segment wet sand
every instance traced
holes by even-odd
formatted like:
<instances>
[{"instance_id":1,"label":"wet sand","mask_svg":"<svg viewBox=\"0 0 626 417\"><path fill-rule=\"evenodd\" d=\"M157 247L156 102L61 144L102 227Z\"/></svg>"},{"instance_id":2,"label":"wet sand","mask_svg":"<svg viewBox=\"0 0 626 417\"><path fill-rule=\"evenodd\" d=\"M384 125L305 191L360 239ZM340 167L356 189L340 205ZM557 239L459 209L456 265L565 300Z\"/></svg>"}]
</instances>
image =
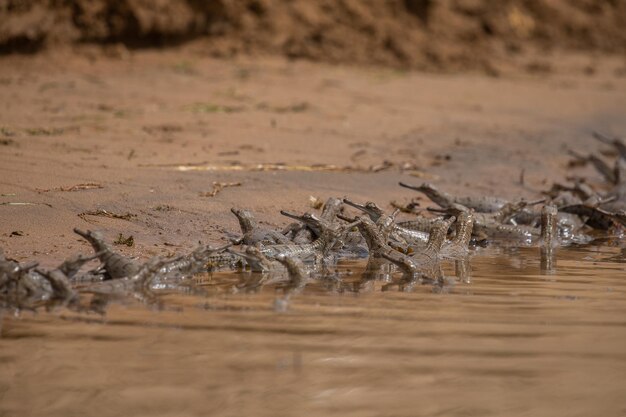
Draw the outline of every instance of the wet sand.
<instances>
[{"instance_id":1,"label":"wet sand","mask_svg":"<svg viewBox=\"0 0 626 417\"><path fill-rule=\"evenodd\" d=\"M440 75L335 66L271 59L221 61L202 57L189 51L141 52L113 57L86 48L81 54L58 52L26 57L0 57L0 237L0 244L10 256L23 260L35 257L47 265L87 247L71 231L73 227L102 230L108 238L132 235L137 245L127 251L141 257L187 250L199 242L220 242L225 232L238 233L238 227L228 208L239 205L255 210L261 220L278 227L289 222L278 214L278 209L309 211L309 197L349 196L356 200L373 200L384 206L392 200L406 203L418 194L396 186L399 180L416 183L430 181L450 191L475 195L493 193L508 197L535 197L554 180L562 180L567 174L568 148L583 151L601 149L588 133L594 128L614 134L626 133L626 79L618 71L625 63L611 58L596 59L593 76L585 73L589 57L564 56L554 59L554 73L535 77L516 72L497 78L480 75ZM287 164L295 171L253 171L254 165L259 164ZM350 172L307 171L318 164L352 168ZM214 182L241 183L208 197ZM103 210L124 218L80 214ZM596 175L589 168L576 173ZM3 203L36 203L32 205L8 205Z\"/></svg>"}]
</instances>

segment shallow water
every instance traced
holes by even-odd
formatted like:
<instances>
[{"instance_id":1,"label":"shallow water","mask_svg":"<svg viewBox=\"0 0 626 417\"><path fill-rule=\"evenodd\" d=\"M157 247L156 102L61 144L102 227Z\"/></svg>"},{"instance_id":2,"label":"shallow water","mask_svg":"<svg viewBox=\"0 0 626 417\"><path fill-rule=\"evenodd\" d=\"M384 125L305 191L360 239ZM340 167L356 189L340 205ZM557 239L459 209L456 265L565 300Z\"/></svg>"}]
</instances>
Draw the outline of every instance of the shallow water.
<instances>
[{"instance_id":1,"label":"shallow water","mask_svg":"<svg viewBox=\"0 0 626 417\"><path fill-rule=\"evenodd\" d=\"M285 312L275 311L281 292L268 285L256 293L234 293L228 289L239 279L235 273L219 273L196 281L209 295L164 295L164 310L154 311L134 302L113 305L104 317L67 312L28 314L3 318L0 342L0 416L248 416L336 415L341 416L558 416L626 416L626 259L619 247L591 246L557 250L555 265L547 269L536 248L506 249L482 249L471 260L471 278L442 286L416 285L401 292L380 281L360 282L361 263L343 264L342 271L353 270L342 290L329 290L330 285L313 281L301 293L292 295ZM448 275L454 274L454 264L443 264Z\"/></svg>"}]
</instances>

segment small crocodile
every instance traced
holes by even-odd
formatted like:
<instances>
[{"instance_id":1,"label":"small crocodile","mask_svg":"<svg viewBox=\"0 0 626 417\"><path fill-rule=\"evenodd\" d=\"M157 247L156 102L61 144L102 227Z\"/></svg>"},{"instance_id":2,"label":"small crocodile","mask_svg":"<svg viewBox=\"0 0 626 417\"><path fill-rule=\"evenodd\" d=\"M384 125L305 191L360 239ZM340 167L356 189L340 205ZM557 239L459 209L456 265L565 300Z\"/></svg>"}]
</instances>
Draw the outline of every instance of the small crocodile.
<instances>
[{"instance_id":1,"label":"small crocodile","mask_svg":"<svg viewBox=\"0 0 626 417\"><path fill-rule=\"evenodd\" d=\"M431 229L429 239L426 248L423 249L411 255L412 258L416 260L422 265L430 265L438 262L443 246L445 243L449 228L456 219L453 215L447 219L440 218L435 221ZM461 237L464 239L465 235Z\"/></svg>"},{"instance_id":2,"label":"small crocodile","mask_svg":"<svg viewBox=\"0 0 626 417\"><path fill-rule=\"evenodd\" d=\"M56 268L51 270L46 270L39 268L35 268L34 272L40 275L46 279L50 285L52 290L49 307L56 305L62 305L71 308L78 308L80 299L78 294L72 287L71 281L79 271L83 265L92 260L98 258L99 253L91 256L84 256L80 254L69 258Z\"/></svg>"},{"instance_id":3,"label":"small crocodile","mask_svg":"<svg viewBox=\"0 0 626 417\"><path fill-rule=\"evenodd\" d=\"M607 188L611 188L603 198L614 197L616 200L609 205L603 205L603 209L610 211L622 210L626 209L626 141L619 138L612 138L594 131L593 137L601 142L611 146L617 151L618 155L612 168L606 161L596 154L591 153L586 156L572 151L570 153L578 160L584 163L589 161L605 180Z\"/></svg>"},{"instance_id":4,"label":"small crocodile","mask_svg":"<svg viewBox=\"0 0 626 417\"><path fill-rule=\"evenodd\" d=\"M530 244L540 234L540 230L537 228L521 225L512 225L497 223L491 223L483 224L475 221L474 228L474 235L479 239L494 239L508 241L512 241L524 245Z\"/></svg>"},{"instance_id":5,"label":"small crocodile","mask_svg":"<svg viewBox=\"0 0 626 417\"><path fill-rule=\"evenodd\" d=\"M307 212L300 215L285 210L281 210L280 213L282 215L298 221L298 224L305 228L310 232L310 239L306 242L297 242L294 237L293 242L299 244L306 243L310 243L322 235L322 226L325 225L330 226L329 223L311 213Z\"/></svg>"},{"instance_id":6,"label":"small crocodile","mask_svg":"<svg viewBox=\"0 0 626 417\"><path fill-rule=\"evenodd\" d=\"M238 258L230 256L223 252L233 245L231 243L223 246L215 248L209 245L201 245L194 250L190 254L170 260L164 263L159 273L165 275L176 275L179 277L189 277L199 273L225 266L237 261Z\"/></svg>"},{"instance_id":7,"label":"small crocodile","mask_svg":"<svg viewBox=\"0 0 626 417\"><path fill-rule=\"evenodd\" d=\"M65 275L70 280L75 277L75 276L84 265L92 260L97 259L103 254L99 252L95 254L90 256L85 256L81 254L71 257L65 260L57 269Z\"/></svg>"},{"instance_id":8,"label":"small crocodile","mask_svg":"<svg viewBox=\"0 0 626 417\"><path fill-rule=\"evenodd\" d=\"M541 226L541 238L539 243L540 249L540 268L543 273L553 273L556 269L556 264L555 247L559 244L558 237L558 211L555 206L546 204L542 209Z\"/></svg>"},{"instance_id":9,"label":"small crocodile","mask_svg":"<svg viewBox=\"0 0 626 417\"><path fill-rule=\"evenodd\" d=\"M106 279L115 279L127 277L135 275L141 269L141 264L114 251L110 247L104 240L103 236L99 232L91 231L83 231L75 227L73 231L88 241L92 246L94 250L98 255L98 258L104 265L106 273Z\"/></svg>"},{"instance_id":10,"label":"small crocodile","mask_svg":"<svg viewBox=\"0 0 626 417\"><path fill-rule=\"evenodd\" d=\"M397 254L383 253L383 257L396 265L403 273L401 280L392 285L398 285L401 289L405 290L409 289L423 278L438 282L444 279L444 275L439 260L441 251L446 239L447 233L450 226L456 219L452 217L446 220L442 219L436 219L430 232L430 237L426 248L419 252L411 255L408 262L404 259L400 258ZM384 288L388 290L390 286Z\"/></svg>"},{"instance_id":11,"label":"small crocodile","mask_svg":"<svg viewBox=\"0 0 626 417\"><path fill-rule=\"evenodd\" d=\"M390 246L383 232L369 217L358 217L353 220L358 222L357 227L363 236L368 246L370 260L366 269L366 274L374 275L380 273L381 264L375 258L384 258L400 268L405 274L416 274L420 273L420 266L415 259L408 256Z\"/></svg>"},{"instance_id":12,"label":"small crocodile","mask_svg":"<svg viewBox=\"0 0 626 417\"><path fill-rule=\"evenodd\" d=\"M337 214L341 213L343 209L343 204L340 198L330 197L326 202L322 208L322 212L319 216L319 219L331 224L336 223ZM297 223L293 224L291 226L296 230L292 239L294 243L312 243L320 234L315 234L315 230L312 230L308 224ZM296 228L295 225L300 225L300 228Z\"/></svg>"},{"instance_id":13,"label":"small crocodile","mask_svg":"<svg viewBox=\"0 0 626 417\"><path fill-rule=\"evenodd\" d=\"M518 243L527 245L540 235L540 229L533 227L524 225L504 224L500 222L501 215L499 212L491 213L477 213L473 212L473 222L472 235L477 239L497 239L510 240ZM433 211L446 213L458 216L462 213L468 212L470 209L458 203L454 203L448 209L442 210L434 209Z\"/></svg>"},{"instance_id":14,"label":"small crocodile","mask_svg":"<svg viewBox=\"0 0 626 417\"><path fill-rule=\"evenodd\" d=\"M164 276L161 272L166 264L177 260L180 258L167 259L159 257L154 257L140 266L136 273L132 275L117 279L93 284L81 290L81 293L94 294L90 304L90 310L103 314L105 313L105 308L112 300L119 299L123 299L130 295L142 302L154 305L159 304L154 292L153 283Z\"/></svg>"},{"instance_id":15,"label":"small crocodile","mask_svg":"<svg viewBox=\"0 0 626 417\"><path fill-rule=\"evenodd\" d=\"M275 267L274 262L264 255L262 251L259 247L255 246L247 246L243 252L237 251L230 249L228 251L244 259L252 272L257 272L266 273L272 271Z\"/></svg>"},{"instance_id":16,"label":"small crocodile","mask_svg":"<svg viewBox=\"0 0 626 417\"><path fill-rule=\"evenodd\" d=\"M592 132L592 136L596 139L605 144L613 146L618 152L621 158L626 158L626 141L617 137L611 138L599 132Z\"/></svg>"},{"instance_id":17,"label":"small crocodile","mask_svg":"<svg viewBox=\"0 0 626 417\"><path fill-rule=\"evenodd\" d=\"M501 209L507 202L507 200L495 197L488 196L482 197L457 197L440 190L432 184L424 183L419 186L410 185L402 182L398 184L403 187L423 193L427 196L434 202L444 209L452 207L453 204L459 204L472 209L479 213L484 213L495 212Z\"/></svg>"},{"instance_id":18,"label":"small crocodile","mask_svg":"<svg viewBox=\"0 0 626 417\"><path fill-rule=\"evenodd\" d=\"M38 266L37 262L20 263L5 259L0 262L0 307L13 308L17 310L28 309L35 309L40 306L48 303L54 291L48 281L33 270Z\"/></svg>"},{"instance_id":19,"label":"small crocodile","mask_svg":"<svg viewBox=\"0 0 626 417\"><path fill-rule=\"evenodd\" d=\"M472 235L474 220L474 215L472 211L468 211L466 212L462 212L457 215L456 224L456 233L454 238L451 242L446 242L441 250L440 256L444 259L462 259L467 257L469 252L469 245Z\"/></svg>"},{"instance_id":20,"label":"small crocodile","mask_svg":"<svg viewBox=\"0 0 626 417\"><path fill-rule=\"evenodd\" d=\"M314 256L317 263L322 263L324 259L343 237L348 232L354 227L359 225L360 221L357 221L351 224L342 225L337 228L332 228L324 229L321 236L312 243L299 245L295 244L277 245L263 246L260 250L268 259L276 259L277 256L282 255L304 259Z\"/></svg>"},{"instance_id":21,"label":"small crocodile","mask_svg":"<svg viewBox=\"0 0 626 417\"><path fill-rule=\"evenodd\" d=\"M237 217L243 234L243 236L234 243L238 244L242 243L248 245L253 245L259 243L266 245L281 244L290 244L291 240L286 236L279 232L259 225L250 211L241 209L231 208L231 212Z\"/></svg>"},{"instance_id":22,"label":"small crocodile","mask_svg":"<svg viewBox=\"0 0 626 417\"><path fill-rule=\"evenodd\" d=\"M299 244L303 244L310 243L315 240L315 232L306 226L308 225L299 222L291 223L280 232L289 238L292 243Z\"/></svg>"},{"instance_id":23,"label":"small crocodile","mask_svg":"<svg viewBox=\"0 0 626 417\"><path fill-rule=\"evenodd\" d=\"M311 213L305 213L302 215L298 215L282 210L281 211L282 215L295 219L304 224L315 234L316 238L318 238L326 234L337 239L337 241L333 249L347 248L356 252L360 252L363 241L362 237L359 232L344 231L342 225Z\"/></svg>"},{"instance_id":24,"label":"small crocodile","mask_svg":"<svg viewBox=\"0 0 626 417\"><path fill-rule=\"evenodd\" d=\"M337 215L343 211L343 203L342 199L334 197L329 197L322 208L322 212L319 217L325 220L332 222L336 222Z\"/></svg>"},{"instance_id":25,"label":"small crocodile","mask_svg":"<svg viewBox=\"0 0 626 417\"><path fill-rule=\"evenodd\" d=\"M558 245L558 211L556 207L552 205L547 204L543 206L541 216L541 235L540 244L543 246L552 248Z\"/></svg>"},{"instance_id":26,"label":"small crocodile","mask_svg":"<svg viewBox=\"0 0 626 417\"><path fill-rule=\"evenodd\" d=\"M290 237L291 241L297 244L311 243L318 237L320 236L309 224L305 223L300 219L291 213L285 215L286 212L281 211L280 213L299 221L287 226L281 233ZM341 199L331 197L328 198L323 207L319 218L330 223L335 223L336 215L342 211L343 207Z\"/></svg>"},{"instance_id":27,"label":"small crocodile","mask_svg":"<svg viewBox=\"0 0 626 417\"><path fill-rule=\"evenodd\" d=\"M69 307L70 308L78 307L80 299L78 294L72 287L70 280L61 269L57 268L52 270L48 270L36 269L35 271L44 277L49 283L53 291L50 298L51 302L51 306L57 304Z\"/></svg>"},{"instance_id":28,"label":"small crocodile","mask_svg":"<svg viewBox=\"0 0 626 417\"><path fill-rule=\"evenodd\" d=\"M309 278L309 276L303 263L302 260L296 257L283 254L276 257L276 261L282 264L286 269L288 274L289 280L289 287L292 289L299 289L304 287Z\"/></svg>"},{"instance_id":29,"label":"small crocodile","mask_svg":"<svg viewBox=\"0 0 626 417\"><path fill-rule=\"evenodd\" d=\"M427 238L429 232L435 220L435 218L420 215L417 217L413 218L410 220L399 221L395 224L405 229L421 232Z\"/></svg>"},{"instance_id":30,"label":"small crocodile","mask_svg":"<svg viewBox=\"0 0 626 417\"><path fill-rule=\"evenodd\" d=\"M615 218L607 210L600 207L602 203L596 200L594 203L594 199L590 199L583 203L564 206L559 207L558 210L565 213L575 214L584 219L585 223L592 228L602 230L608 230L613 226Z\"/></svg>"},{"instance_id":31,"label":"small crocodile","mask_svg":"<svg viewBox=\"0 0 626 417\"><path fill-rule=\"evenodd\" d=\"M596 170L604 179L607 183L612 184L616 184L617 180L615 172L613 168L609 166L607 162L598 155L594 153L589 153L587 156L581 155L573 151L570 151L571 154L584 163L589 161Z\"/></svg>"},{"instance_id":32,"label":"small crocodile","mask_svg":"<svg viewBox=\"0 0 626 417\"><path fill-rule=\"evenodd\" d=\"M405 243L411 246L420 246L428 241L428 234L422 231L404 227L395 223L395 215L394 220L391 224L390 237L396 240L400 243ZM378 206L372 202L366 202L364 205L353 202L347 199L344 199L344 203L360 210L368 215L373 222L377 223L387 214Z\"/></svg>"},{"instance_id":33,"label":"small crocodile","mask_svg":"<svg viewBox=\"0 0 626 417\"><path fill-rule=\"evenodd\" d=\"M619 224L623 227L626 227L626 210L619 210L615 212L609 212L603 209L599 209L600 212L610 217L615 222Z\"/></svg>"}]
</instances>

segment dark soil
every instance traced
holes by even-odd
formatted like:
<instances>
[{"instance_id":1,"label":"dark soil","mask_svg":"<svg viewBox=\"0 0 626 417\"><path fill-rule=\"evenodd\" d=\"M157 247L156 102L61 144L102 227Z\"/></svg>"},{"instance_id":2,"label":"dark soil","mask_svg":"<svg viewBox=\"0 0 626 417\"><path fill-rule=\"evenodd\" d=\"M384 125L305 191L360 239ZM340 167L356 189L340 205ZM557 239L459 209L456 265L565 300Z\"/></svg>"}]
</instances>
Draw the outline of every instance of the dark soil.
<instances>
[{"instance_id":1,"label":"dark soil","mask_svg":"<svg viewBox=\"0 0 626 417\"><path fill-rule=\"evenodd\" d=\"M240 54L276 54L325 62L384 65L402 68L457 71L464 70L493 70L502 62L529 51L568 50L626 53L626 2L619 0L419 0L155 0L0 0L0 53L35 52L51 46L85 44L122 44L130 48L171 46L195 40L209 55L228 56Z\"/></svg>"}]
</instances>

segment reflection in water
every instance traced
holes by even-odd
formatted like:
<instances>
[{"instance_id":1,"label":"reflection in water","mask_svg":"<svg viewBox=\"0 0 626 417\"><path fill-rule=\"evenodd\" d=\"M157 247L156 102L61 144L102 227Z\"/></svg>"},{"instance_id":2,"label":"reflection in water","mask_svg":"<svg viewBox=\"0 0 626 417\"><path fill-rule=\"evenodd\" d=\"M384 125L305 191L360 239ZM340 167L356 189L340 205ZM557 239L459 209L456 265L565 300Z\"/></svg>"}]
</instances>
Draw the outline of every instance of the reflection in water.
<instances>
[{"instance_id":1,"label":"reflection in water","mask_svg":"<svg viewBox=\"0 0 626 417\"><path fill-rule=\"evenodd\" d=\"M392 272L393 268L390 262L383 258L377 257L370 257L367 262L366 266L364 270L361 274L361 281L364 283L375 280L381 280L385 281L390 279Z\"/></svg>"},{"instance_id":2,"label":"reflection in water","mask_svg":"<svg viewBox=\"0 0 626 417\"><path fill-rule=\"evenodd\" d=\"M458 279L462 282L468 284L471 282L471 267L469 258L463 258L465 259L455 260L455 274Z\"/></svg>"},{"instance_id":3,"label":"reflection in water","mask_svg":"<svg viewBox=\"0 0 626 417\"><path fill-rule=\"evenodd\" d=\"M149 309L130 295L110 305L105 316L65 311L2 317L0 345L0 415L58 416L75 415L225 416L242 415L274 416L327 415L345 416L484 415L622 415L626 407L623 382L626 377L626 289L624 256L621 247L562 247L557 252L543 253L537 248L487 248L477 253L470 261L443 262L441 280L421 275L407 276L386 263L342 262L330 274L295 282L284 273L266 274L247 272L220 272L196 277L188 283L189 291L155 290L149 303L160 310ZM550 281L541 275L550 272Z\"/></svg>"},{"instance_id":4,"label":"reflection in water","mask_svg":"<svg viewBox=\"0 0 626 417\"><path fill-rule=\"evenodd\" d=\"M556 248L550 247L540 247L540 269L543 274L556 274Z\"/></svg>"}]
</instances>

